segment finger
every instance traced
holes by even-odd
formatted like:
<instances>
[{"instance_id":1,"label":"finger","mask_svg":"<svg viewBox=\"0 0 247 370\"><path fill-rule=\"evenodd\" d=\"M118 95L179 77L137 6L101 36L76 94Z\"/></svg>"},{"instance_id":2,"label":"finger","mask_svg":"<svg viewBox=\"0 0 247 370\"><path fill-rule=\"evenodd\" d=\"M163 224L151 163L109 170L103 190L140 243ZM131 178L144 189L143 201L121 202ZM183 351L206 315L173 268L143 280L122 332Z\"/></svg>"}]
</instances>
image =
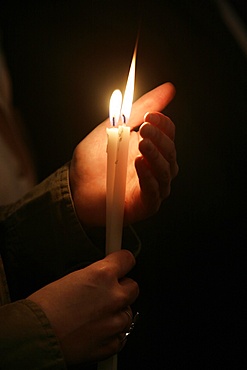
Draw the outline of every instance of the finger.
<instances>
[{"instance_id":1,"label":"finger","mask_svg":"<svg viewBox=\"0 0 247 370\"><path fill-rule=\"evenodd\" d=\"M143 117L146 112L153 111L162 111L169 103L173 98L175 94L175 87L169 82L161 85L157 87L151 91L147 93L137 100L133 105L130 118L128 124L132 129L139 126L143 121Z\"/></svg>"},{"instance_id":2,"label":"finger","mask_svg":"<svg viewBox=\"0 0 247 370\"><path fill-rule=\"evenodd\" d=\"M142 205L145 216L150 216L158 211L161 201L159 191L159 185L148 166L145 160L142 156L138 156L135 161L135 165L139 180L141 192Z\"/></svg>"},{"instance_id":3,"label":"finger","mask_svg":"<svg viewBox=\"0 0 247 370\"><path fill-rule=\"evenodd\" d=\"M106 322L106 327L107 327L106 331L107 335L111 336L117 335L124 332L124 333L128 332L132 322L133 317L132 312L132 311L129 305L126 309L120 310L116 313L113 315L109 315Z\"/></svg>"},{"instance_id":4,"label":"finger","mask_svg":"<svg viewBox=\"0 0 247 370\"><path fill-rule=\"evenodd\" d=\"M175 137L175 126L171 119L168 117L159 112L153 112L151 113L149 112L145 114L144 118L144 122L148 122L155 126L156 126L172 140L174 141Z\"/></svg>"},{"instance_id":5,"label":"finger","mask_svg":"<svg viewBox=\"0 0 247 370\"><path fill-rule=\"evenodd\" d=\"M153 124L145 123L140 127L140 135L144 138L139 144L139 148L141 152L145 157L148 161L151 169L159 178L159 175L164 176L162 170L169 170L171 179L175 177L178 171L178 167L176 159L176 151L174 141L172 140L157 127L152 125ZM171 167L167 169L167 161Z\"/></svg>"},{"instance_id":6,"label":"finger","mask_svg":"<svg viewBox=\"0 0 247 370\"><path fill-rule=\"evenodd\" d=\"M120 352L124 347L126 343L127 339L125 334L124 333L120 333L118 334L108 338L109 339L101 343L101 352L100 350L101 359L106 359L106 363L105 362L104 366L109 364L109 367L103 367L106 368L111 368L111 359L108 358Z\"/></svg>"},{"instance_id":7,"label":"finger","mask_svg":"<svg viewBox=\"0 0 247 370\"><path fill-rule=\"evenodd\" d=\"M121 330L120 328L120 332L117 332L117 338L120 342L120 350L122 349L126 342L128 335L125 334L128 333L128 334L133 330L132 325L134 328L133 321L133 315L132 310L130 306L128 306L125 310L120 312L119 319L119 321L122 321L123 325L125 322L125 326L122 326Z\"/></svg>"},{"instance_id":8,"label":"finger","mask_svg":"<svg viewBox=\"0 0 247 370\"><path fill-rule=\"evenodd\" d=\"M124 307L128 306L134 303L137 298L139 294L139 287L137 283L133 280L129 278L121 278L123 279L119 280L119 284L121 287L122 292L125 299L125 300L119 301L120 306L122 304L123 306L119 308L121 309L124 309Z\"/></svg>"},{"instance_id":9,"label":"finger","mask_svg":"<svg viewBox=\"0 0 247 370\"><path fill-rule=\"evenodd\" d=\"M132 311L130 306L127 306L127 307L116 314L114 316L115 326L114 324L114 329L111 334L112 335L122 333L126 333L128 332L133 320L133 316Z\"/></svg>"},{"instance_id":10,"label":"finger","mask_svg":"<svg viewBox=\"0 0 247 370\"><path fill-rule=\"evenodd\" d=\"M132 311L129 306L124 310L120 311L114 315L109 316L105 323L101 328L104 335L101 340L101 345L104 346L108 353L113 354L119 352L122 348L125 343L124 339L126 339L126 333L129 332L132 323L133 317Z\"/></svg>"},{"instance_id":11,"label":"finger","mask_svg":"<svg viewBox=\"0 0 247 370\"><path fill-rule=\"evenodd\" d=\"M108 263L108 261L111 265L112 272L116 274L117 278L120 279L126 275L135 265L135 260L134 256L130 251L122 249L122 250L112 253L105 257L103 261Z\"/></svg>"},{"instance_id":12,"label":"finger","mask_svg":"<svg viewBox=\"0 0 247 370\"><path fill-rule=\"evenodd\" d=\"M170 185L172 177L171 176L170 165L168 161L164 158L157 148L151 141L147 139L143 139L139 145L140 151L144 156L147 163L153 175L156 179L158 183L159 187L159 195L162 200L168 196L170 192Z\"/></svg>"},{"instance_id":13,"label":"finger","mask_svg":"<svg viewBox=\"0 0 247 370\"><path fill-rule=\"evenodd\" d=\"M123 328L122 332L126 333L127 332L128 332L131 325L133 319L133 315L132 310L130 306L128 306L121 312L121 315L125 316L123 318L125 322L125 326Z\"/></svg>"}]
</instances>

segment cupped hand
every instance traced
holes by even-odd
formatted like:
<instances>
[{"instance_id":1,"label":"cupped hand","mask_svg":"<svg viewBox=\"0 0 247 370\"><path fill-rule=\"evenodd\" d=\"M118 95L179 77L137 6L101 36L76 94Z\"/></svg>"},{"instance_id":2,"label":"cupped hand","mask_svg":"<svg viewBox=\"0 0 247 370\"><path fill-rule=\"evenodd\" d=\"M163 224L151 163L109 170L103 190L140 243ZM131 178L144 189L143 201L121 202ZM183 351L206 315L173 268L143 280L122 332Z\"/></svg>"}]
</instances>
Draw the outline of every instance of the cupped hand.
<instances>
[{"instance_id":1,"label":"cupped hand","mask_svg":"<svg viewBox=\"0 0 247 370\"><path fill-rule=\"evenodd\" d=\"M135 266L135 260L131 252L124 250L112 253L105 258L83 269L72 273L46 286L29 296L28 299L39 305L47 316L60 343L67 364L90 363L102 360L120 351L124 344L123 340L125 332L128 332L131 324L131 318L132 314L130 306L136 299L139 293L139 289L137 283L131 279L124 276Z\"/></svg>"},{"instance_id":2,"label":"cupped hand","mask_svg":"<svg viewBox=\"0 0 247 370\"><path fill-rule=\"evenodd\" d=\"M170 83L165 83L144 95L133 104L130 120L128 124L131 128L127 175L124 223L132 223L146 218L158 210L162 202L169 194L172 179L177 175L178 169L174 140L175 136L175 126L169 118L160 113L169 103L175 95L175 87ZM107 157L106 150L107 142L106 127L110 127L108 119L95 128L75 149L70 168L70 186L77 214L82 224L89 226L101 226L106 224L106 170Z\"/></svg>"}]
</instances>

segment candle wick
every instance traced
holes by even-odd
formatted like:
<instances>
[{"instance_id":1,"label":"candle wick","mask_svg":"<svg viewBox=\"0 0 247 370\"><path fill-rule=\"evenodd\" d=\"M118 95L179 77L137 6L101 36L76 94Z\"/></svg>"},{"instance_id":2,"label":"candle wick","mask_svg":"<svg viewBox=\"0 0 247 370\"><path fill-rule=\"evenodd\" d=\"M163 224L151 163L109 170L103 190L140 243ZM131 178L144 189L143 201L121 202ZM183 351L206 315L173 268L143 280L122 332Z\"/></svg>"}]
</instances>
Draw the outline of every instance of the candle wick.
<instances>
[{"instance_id":1,"label":"candle wick","mask_svg":"<svg viewBox=\"0 0 247 370\"><path fill-rule=\"evenodd\" d=\"M112 119L112 124L115 128L116 124L116 121L114 116Z\"/></svg>"},{"instance_id":2,"label":"candle wick","mask_svg":"<svg viewBox=\"0 0 247 370\"><path fill-rule=\"evenodd\" d=\"M122 120L125 125L127 121L126 118L126 117L123 113L122 115Z\"/></svg>"}]
</instances>

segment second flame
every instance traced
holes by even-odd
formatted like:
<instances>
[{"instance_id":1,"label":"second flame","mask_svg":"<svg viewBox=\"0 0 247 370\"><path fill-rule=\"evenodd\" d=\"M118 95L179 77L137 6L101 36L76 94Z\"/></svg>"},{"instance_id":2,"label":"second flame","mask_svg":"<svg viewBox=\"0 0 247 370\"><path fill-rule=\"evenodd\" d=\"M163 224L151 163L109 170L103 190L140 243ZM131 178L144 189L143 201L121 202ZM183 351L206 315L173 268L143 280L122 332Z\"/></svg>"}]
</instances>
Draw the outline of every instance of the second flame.
<instances>
[{"instance_id":1,"label":"second flame","mask_svg":"<svg viewBox=\"0 0 247 370\"><path fill-rule=\"evenodd\" d=\"M113 92L110 100L109 113L111 125L117 126L121 114L122 123L126 125L130 117L132 106L134 93L135 75L136 53L137 47L135 47L129 73L123 100L122 104L122 94L120 90L116 90Z\"/></svg>"}]
</instances>

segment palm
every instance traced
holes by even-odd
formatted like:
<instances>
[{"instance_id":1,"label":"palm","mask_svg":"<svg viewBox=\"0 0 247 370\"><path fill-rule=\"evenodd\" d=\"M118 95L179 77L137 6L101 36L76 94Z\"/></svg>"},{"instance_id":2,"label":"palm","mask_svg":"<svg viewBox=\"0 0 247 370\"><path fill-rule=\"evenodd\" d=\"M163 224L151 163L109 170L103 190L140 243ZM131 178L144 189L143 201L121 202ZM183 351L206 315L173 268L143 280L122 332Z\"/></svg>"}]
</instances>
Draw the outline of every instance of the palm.
<instances>
[{"instance_id":1,"label":"palm","mask_svg":"<svg viewBox=\"0 0 247 370\"><path fill-rule=\"evenodd\" d=\"M107 140L106 130L107 124L107 120L94 129L79 145L77 149L78 155L76 167L77 176L79 182L83 183L83 187L78 184L78 195L80 199L77 199L81 204L80 208L83 208L85 213L87 208L87 216L84 222L91 223L89 220L97 215L98 220L97 223L101 224L105 224L106 177L106 170L107 156L106 152ZM126 192L126 201L127 209L130 210L133 203L135 204L139 188L138 178L135 170L134 163L135 159L139 152L138 149L139 135L133 131L131 133L129 154L128 161L128 170ZM131 212L128 211L128 222L131 222Z\"/></svg>"},{"instance_id":2,"label":"palm","mask_svg":"<svg viewBox=\"0 0 247 370\"><path fill-rule=\"evenodd\" d=\"M106 203L106 170L107 156L106 152L107 140L106 129L109 125L109 120L106 120L94 129L77 147L71 164L70 177L73 198L79 219L83 224L94 225L105 225ZM138 178L135 167L135 159L140 153L138 148L139 142L139 133L131 130L127 175L126 192L125 215L125 222L131 223L147 216ZM129 124L132 129L141 125L143 121L144 114L148 111L162 110L172 98L174 94L174 87L170 84L164 84L139 99L133 106L131 117Z\"/></svg>"}]
</instances>

